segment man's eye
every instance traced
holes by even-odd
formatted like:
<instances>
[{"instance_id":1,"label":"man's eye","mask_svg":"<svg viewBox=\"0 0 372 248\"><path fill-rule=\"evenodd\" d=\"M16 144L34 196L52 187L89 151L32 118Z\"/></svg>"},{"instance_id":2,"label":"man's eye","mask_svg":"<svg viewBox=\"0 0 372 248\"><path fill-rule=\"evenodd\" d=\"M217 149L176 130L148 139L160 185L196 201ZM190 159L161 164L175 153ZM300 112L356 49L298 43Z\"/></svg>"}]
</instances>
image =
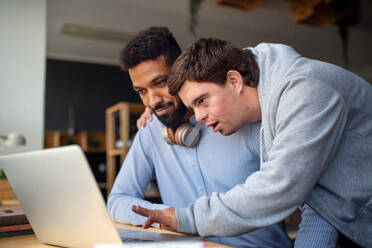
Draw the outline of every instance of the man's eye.
<instances>
[{"instance_id":1,"label":"man's eye","mask_svg":"<svg viewBox=\"0 0 372 248\"><path fill-rule=\"evenodd\" d=\"M145 90L143 89L139 89L138 88L137 93L141 95L145 93Z\"/></svg>"},{"instance_id":2,"label":"man's eye","mask_svg":"<svg viewBox=\"0 0 372 248\"><path fill-rule=\"evenodd\" d=\"M158 87L162 87L165 86L166 82L166 79L164 79L162 80L158 81L154 84Z\"/></svg>"},{"instance_id":3,"label":"man's eye","mask_svg":"<svg viewBox=\"0 0 372 248\"><path fill-rule=\"evenodd\" d=\"M205 103L205 99L203 98L198 100L198 105L201 105Z\"/></svg>"}]
</instances>

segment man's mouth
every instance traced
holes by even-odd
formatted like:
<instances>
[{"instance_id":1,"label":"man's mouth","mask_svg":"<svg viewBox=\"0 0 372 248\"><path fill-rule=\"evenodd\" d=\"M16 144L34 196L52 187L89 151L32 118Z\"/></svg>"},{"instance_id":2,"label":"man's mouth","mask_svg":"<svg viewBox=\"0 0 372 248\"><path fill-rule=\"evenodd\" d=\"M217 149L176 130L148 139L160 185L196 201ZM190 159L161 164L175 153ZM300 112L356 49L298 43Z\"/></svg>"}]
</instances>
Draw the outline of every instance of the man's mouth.
<instances>
[{"instance_id":1,"label":"man's mouth","mask_svg":"<svg viewBox=\"0 0 372 248\"><path fill-rule=\"evenodd\" d=\"M154 108L153 107L153 112L156 112L157 115L160 116L166 113L170 107L174 106L175 105L171 102L169 102L169 103L161 105L159 105Z\"/></svg>"},{"instance_id":2,"label":"man's mouth","mask_svg":"<svg viewBox=\"0 0 372 248\"><path fill-rule=\"evenodd\" d=\"M217 120L216 122L208 123L207 125L208 127L212 127L213 131L213 132L217 132L218 131L218 127L217 127L219 123Z\"/></svg>"}]
</instances>

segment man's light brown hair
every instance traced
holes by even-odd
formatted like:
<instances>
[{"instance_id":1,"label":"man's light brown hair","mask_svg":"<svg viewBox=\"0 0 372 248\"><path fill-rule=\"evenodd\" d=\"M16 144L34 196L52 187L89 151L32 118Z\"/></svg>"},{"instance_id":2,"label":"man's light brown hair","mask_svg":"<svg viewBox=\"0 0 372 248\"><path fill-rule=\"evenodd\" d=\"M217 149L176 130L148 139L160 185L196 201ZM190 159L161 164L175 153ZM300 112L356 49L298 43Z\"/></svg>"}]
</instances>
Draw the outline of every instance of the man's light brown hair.
<instances>
[{"instance_id":1,"label":"man's light brown hair","mask_svg":"<svg viewBox=\"0 0 372 248\"><path fill-rule=\"evenodd\" d=\"M254 56L250 50L244 50L227 41L210 38L208 39L202 38L190 45L189 45L183 53L177 58L172 67L171 73L168 78L168 85L169 93L173 95L177 94L186 80L200 82L211 82L222 85L226 83L227 73L230 70L237 70L242 76L245 84L249 86L256 87L259 80L259 69Z\"/></svg>"}]
</instances>

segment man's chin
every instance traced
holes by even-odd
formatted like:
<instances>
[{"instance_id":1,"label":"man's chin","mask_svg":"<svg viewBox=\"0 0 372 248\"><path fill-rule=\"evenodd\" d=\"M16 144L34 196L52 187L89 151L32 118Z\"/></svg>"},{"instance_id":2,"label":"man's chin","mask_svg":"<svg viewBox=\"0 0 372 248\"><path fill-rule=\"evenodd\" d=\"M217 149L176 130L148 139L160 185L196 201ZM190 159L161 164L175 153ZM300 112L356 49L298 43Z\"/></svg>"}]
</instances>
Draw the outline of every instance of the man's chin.
<instances>
[{"instance_id":1,"label":"man's chin","mask_svg":"<svg viewBox=\"0 0 372 248\"><path fill-rule=\"evenodd\" d=\"M172 114L168 114L158 115L155 113L155 114L159 120L163 124L167 127L174 128L178 127L182 122L182 118L176 118L172 112Z\"/></svg>"},{"instance_id":2,"label":"man's chin","mask_svg":"<svg viewBox=\"0 0 372 248\"><path fill-rule=\"evenodd\" d=\"M239 130L237 129L222 129L218 131L224 136L228 136L233 134Z\"/></svg>"},{"instance_id":3,"label":"man's chin","mask_svg":"<svg viewBox=\"0 0 372 248\"><path fill-rule=\"evenodd\" d=\"M182 104L178 107L170 108L170 110L165 113L161 115L158 115L155 110L154 112L155 114L162 123L166 126L171 128L175 128L179 126L182 122L183 123L185 115L187 111L187 108Z\"/></svg>"}]
</instances>

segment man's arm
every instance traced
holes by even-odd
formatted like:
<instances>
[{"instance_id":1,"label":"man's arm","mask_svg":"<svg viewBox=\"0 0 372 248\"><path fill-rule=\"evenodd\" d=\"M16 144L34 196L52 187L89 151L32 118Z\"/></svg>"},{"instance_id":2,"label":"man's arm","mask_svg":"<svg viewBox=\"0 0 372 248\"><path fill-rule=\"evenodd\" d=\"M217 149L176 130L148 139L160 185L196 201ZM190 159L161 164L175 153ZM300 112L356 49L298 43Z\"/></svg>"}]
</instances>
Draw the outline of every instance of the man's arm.
<instances>
[{"instance_id":1,"label":"man's arm","mask_svg":"<svg viewBox=\"0 0 372 248\"><path fill-rule=\"evenodd\" d=\"M117 177L111 192L108 198L108 209L110 214L114 220L123 223L128 223L136 225L141 225L147 220L143 217L135 214L131 211L131 206L135 203L150 209L162 209L168 207L168 206L160 204L152 204L151 202L143 200L144 195L144 191L149 182L154 178L154 167L150 158L146 153L146 145L151 145L150 137L148 128L142 128L137 134Z\"/></svg>"},{"instance_id":2,"label":"man's arm","mask_svg":"<svg viewBox=\"0 0 372 248\"><path fill-rule=\"evenodd\" d=\"M305 203L301 207L302 214L301 215L301 222L299 226L299 230L296 236L294 247L297 248L329 248L336 247L339 234L337 230ZM161 223L164 229L172 231L177 231L178 224L174 208L168 208L161 210L152 210L144 208L140 206L132 206L132 210L140 215L148 217L143 226L144 228L148 228L154 223Z\"/></svg>"},{"instance_id":3,"label":"man's arm","mask_svg":"<svg viewBox=\"0 0 372 248\"><path fill-rule=\"evenodd\" d=\"M261 164L261 169L247 178L245 184L238 185L226 193L214 193L209 197L201 197L187 208L178 208L174 211L177 218L177 230L181 232L198 233L203 236L227 236L240 234L260 227L270 225L284 219L303 203L323 173L334 154L341 137L346 120L346 116L343 99L334 90L319 82L313 80L292 82L285 87L277 101L269 110L273 119L268 121L275 121L275 126L271 126L275 133L268 133L264 135L275 135L268 153L267 160ZM170 224L165 220L169 220L164 211L154 211L158 214L157 221L163 224Z\"/></svg>"},{"instance_id":4,"label":"man's arm","mask_svg":"<svg viewBox=\"0 0 372 248\"><path fill-rule=\"evenodd\" d=\"M222 236L233 235L252 230L258 227L273 224L285 218L304 202L326 168L333 156L340 141L346 121L346 112L343 100L339 94L325 84L314 80L301 80L290 82L281 89L281 94L273 97L270 107L264 111L270 111L270 116L263 125L268 125L265 135L273 135L273 143L265 144L268 148L267 153L267 160L262 163L260 171L251 175L244 184L235 187L225 194L213 193L210 198L204 197L200 198L186 209L175 209L178 222L178 230L185 232L197 232L203 236L210 235Z\"/></svg>"}]
</instances>

